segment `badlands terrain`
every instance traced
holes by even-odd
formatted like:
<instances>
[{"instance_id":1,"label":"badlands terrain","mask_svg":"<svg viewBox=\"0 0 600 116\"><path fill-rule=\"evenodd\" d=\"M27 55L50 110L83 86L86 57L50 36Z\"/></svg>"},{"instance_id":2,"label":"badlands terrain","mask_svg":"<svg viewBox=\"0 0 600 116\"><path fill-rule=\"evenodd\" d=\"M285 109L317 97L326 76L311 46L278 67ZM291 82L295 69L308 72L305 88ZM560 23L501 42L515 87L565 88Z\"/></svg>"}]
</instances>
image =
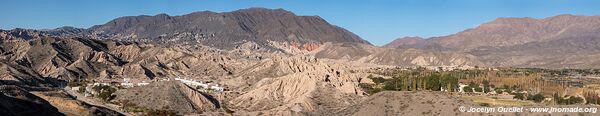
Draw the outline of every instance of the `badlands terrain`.
<instances>
[{"instance_id":1,"label":"badlands terrain","mask_svg":"<svg viewBox=\"0 0 600 116\"><path fill-rule=\"evenodd\" d=\"M382 47L375 46L349 31L331 24L317 16L298 16L291 12L281 9L250 8L229 12L214 12L206 11L177 16L162 14L151 16L126 16L86 29L70 27L64 27L48 30L16 29L0 31L0 92L0 114L13 115L147 115L151 114L204 115L464 115L455 109L460 106L478 106L470 100L440 92L428 91L408 92L388 91L370 94L358 85L365 83L374 83L368 75L376 75L373 70L385 68L410 68L425 67L429 69L447 68L456 69L470 69L482 67L563 68L600 68L600 17L588 16L561 15L542 19L522 18L501 18L452 35L425 39L417 37L401 38ZM202 81L224 89L201 89L174 79ZM113 90L100 88L94 94L94 88L85 88L89 84L106 84L115 91L104 98L103 92ZM123 83L134 83L131 87Z\"/></svg>"}]
</instances>

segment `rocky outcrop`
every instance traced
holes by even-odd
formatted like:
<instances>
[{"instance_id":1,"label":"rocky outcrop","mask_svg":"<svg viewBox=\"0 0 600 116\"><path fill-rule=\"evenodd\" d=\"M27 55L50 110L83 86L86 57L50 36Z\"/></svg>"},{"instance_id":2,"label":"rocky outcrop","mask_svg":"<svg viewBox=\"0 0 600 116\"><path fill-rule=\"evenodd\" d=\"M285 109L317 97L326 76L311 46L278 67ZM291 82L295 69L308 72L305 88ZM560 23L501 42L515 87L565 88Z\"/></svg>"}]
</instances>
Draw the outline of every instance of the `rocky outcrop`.
<instances>
[{"instance_id":1,"label":"rocky outcrop","mask_svg":"<svg viewBox=\"0 0 600 116\"><path fill-rule=\"evenodd\" d=\"M316 80L311 78L310 76L306 76L306 73L296 73L289 75L285 76L275 79L264 79L257 83L258 88L254 89L246 94L240 96L232 101L234 106L245 109L251 111L257 111L274 109L283 105L288 105L284 107L292 107L289 105L301 104L302 107L309 111L314 111L313 105L310 100L311 94L316 88Z\"/></svg>"},{"instance_id":2,"label":"rocky outcrop","mask_svg":"<svg viewBox=\"0 0 600 116\"><path fill-rule=\"evenodd\" d=\"M249 72L253 72L263 78L244 78L249 75L240 76L247 81L253 81L250 79L256 79L260 81L252 82L253 86L248 88L241 88L248 92L234 98L228 103L231 108L239 110L242 113L261 112L273 115L306 114L314 114L330 112L332 110L336 110L342 106L351 104L350 99L361 96L363 93L358 87L359 80L369 74L350 72L348 66L331 62L327 63L319 60L313 57L298 56L287 58L275 58L267 60L264 65L260 63L255 67L249 69L257 69ZM279 75L265 76L263 72L284 72ZM326 96L337 96L335 97L324 97Z\"/></svg>"},{"instance_id":3,"label":"rocky outcrop","mask_svg":"<svg viewBox=\"0 0 600 116\"><path fill-rule=\"evenodd\" d=\"M190 48L169 48L142 43L132 43L109 41L103 41L75 38L63 38L47 37L25 41L14 41L2 43L1 47L0 57L21 66L33 69L37 73L44 77L48 77L61 78L67 80L91 77L114 78L119 78L126 77L152 79L156 77L174 77L177 75L194 75L201 71L205 73L197 75L232 75L234 69L229 67L238 61L223 59L228 55L219 53L222 51L206 49L196 49L192 52L189 51Z\"/></svg>"}]
</instances>

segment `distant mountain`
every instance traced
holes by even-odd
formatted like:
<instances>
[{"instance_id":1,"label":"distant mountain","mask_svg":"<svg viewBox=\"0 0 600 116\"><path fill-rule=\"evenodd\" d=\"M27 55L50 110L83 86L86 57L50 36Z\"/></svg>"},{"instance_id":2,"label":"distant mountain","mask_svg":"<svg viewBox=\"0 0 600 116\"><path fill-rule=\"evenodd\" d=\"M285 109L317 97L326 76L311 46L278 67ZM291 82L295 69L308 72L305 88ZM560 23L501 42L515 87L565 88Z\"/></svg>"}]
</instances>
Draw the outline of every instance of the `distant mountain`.
<instances>
[{"instance_id":1,"label":"distant mountain","mask_svg":"<svg viewBox=\"0 0 600 116\"><path fill-rule=\"evenodd\" d=\"M425 43L426 42L424 38L419 37L415 36L416 37L405 37L396 39L389 43L382 46L382 47L391 48L395 48L401 46L406 46L421 45Z\"/></svg>"},{"instance_id":2,"label":"distant mountain","mask_svg":"<svg viewBox=\"0 0 600 116\"><path fill-rule=\"evenodd\" d=\"M298 16L291 12L281 9L250 8L229 12L218 13L207 11L201 12L197 12L180 16L170 16L165 14L161 14L153 16L128 16L115 19L105 24L94 26L87 30L94 35L102 39L136 39L145 38L153 40L175 41L186 42L195 42L221 48L229 48L244 41L252 41L261 44L265 44L269 41L284 42L309 43L340 42L351 42L371 44L356 35L342 28L330 24L318 16Z\"/></svg>"},{"instance_id":3,"label":"distant mountain","mask_svg":"<svg viewBox=\"0 0 600 116\"><path fill-rule=\"evenodd\" d=\"M524 18L499 18L491 22L483 24L476 28L463 31L449 36L434 38L435 43L439 44L445 47L463 50L469 50L481 47L503 47L521 45L532 42L545 42L562 39L583 38L587 38L600 36L600 16L578 16L566 14L542 19Z\"/></svg>"},{"instance_id":4,"label":"distant mountain","mask_svg":"<svg viewBox=\"0 0 600 116\"><path fill-rule=\"evenodd\" d=\"M0 43L3 43L4 41L11 40L31 40L31 39L43 37L48 36L45 32L44 34L43 31L34 30L30 29L26 29L16 28L17 29L7 30L0 30Z\"/></svg>"},{"instance_id":5,"label":"distant mountain","mask_svg":"<svg viewBox=\"0 0 600 116\"><path fill-rule=\"evenodd\" d=\"M545 42L568 38L586 38L595 37L600 35L600 16L579 16L567 14L541 19L525 18L499 18L493 21L481 25L475 28L466 30L452 35L430 38L423 41L425 39L414 37L406 37L397 39L383 46L394 48L403 45L426 44L437 44L447 48L461 50L470 50L482 47L503 47L519 45L524 45L531 42Z\"/></svg>"},{"instance_id":6,"label":"distant mountain","mask_svg":"<svg viewBox=\"0 0 600 116\"><path fill-rule=\"evenodd\" d=\"M489 66L518 67L568 68L597 68L600 61L596 57L600 56L600 16L579 16L566 14L547 18L540 19L526 18L499 18L491 22L483 24L478 27L447 36L430 38L423 41L418 41L419 45L428 47L409 47L421 49L429 48L463 54L469 54L477 57L478 60ZM401 39L394 42L387 44L391 47L403 49L402 45L406 46L412 44L406 44L408 40ZM401 45L395 47L391 45Z\"/></svg>"}]
</instances>

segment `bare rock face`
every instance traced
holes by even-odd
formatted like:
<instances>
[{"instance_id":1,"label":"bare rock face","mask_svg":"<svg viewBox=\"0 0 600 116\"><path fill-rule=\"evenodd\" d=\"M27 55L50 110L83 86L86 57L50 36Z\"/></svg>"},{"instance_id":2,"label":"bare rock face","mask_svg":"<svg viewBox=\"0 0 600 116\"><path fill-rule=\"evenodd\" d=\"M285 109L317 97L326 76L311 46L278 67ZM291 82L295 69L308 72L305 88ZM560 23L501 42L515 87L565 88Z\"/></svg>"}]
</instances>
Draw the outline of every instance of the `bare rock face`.
<instances>
[{"instance_id":1,"label":"bare rock face","mask_svg":"<svg viewBox=\"0 0 600 116\"><path fill-rule=\"evenodd\" d=\"M38 73L33 70L29 68L12 63L8 63L2 62L0 60L0 85L15 85L21 87L19 88L33 89L38 88L53 87L53 83L56 83L56 80L52 79L49 79L41 77Z\"/></svg>"},{"instance_id":2,"label":"bare rock face","mask_svg":"<svg viewBox=\"0 0 600 116\"><path fill-rule=\"evenodd\" d=\"M0 46L2 50L0 57L15 63L21 66L32 69L43 77L50 77L68 80L85 78L89 77L118 78L128 77L146 79L153 79L156 77L174 77L177 75L200 75L206 76L211 75L230 75L234 72L229 65L234 65L236 61L224 61L232 58L225 59L227 55L222 54L217 50L213 51L205 49L197 49L191 52L186 48L169 48L142 43L133 43L109 41L103 41L75 38L63 38L48 37L36 39L6 42ZM199 70L204 73L198 74Z\"/></svg>"},{"instance_id":3,"label":"bare rock face","mask_svg":"<svg viewBox=\"0 0 600 116\"><path fill-rule=\"evenodd\" d=\"M235 106L249 110L254 111L259 110L267 110L272 109L278 107L283 104L288 104L293 105L296 103L301 103L305 107L309 108L308 110L315 110L309 107L313 105L307 102L311 92L314 91L316 84L315 80L308 78L310 77L300 76L303 74L297 74L281 77L280 79L270 80L261 80L264 81L271 81L269 82L261 82L266 84L259 87L249 92L249 94L245 94L237 98L233 101Z\"/></svg>"},{"instance_id":4,"label":"bare rock face","mask_svg":"<svg viewBox=\"0 0 600 116\"><path fill-rule=\"evenodd\" d=\"M304 49L304 50L311 51L318 49L320 45L315 43L308 43L303 45Z\"/></svg>"},{"instance_id":5,"label":"bare rock face","mask_svg":"<svg viewBox=\"0 0 600 116\"><path fill-rule=\"evenodd\" d=\"M179 114L194 113L199 113L207 111L213 111L220 108L220 103L210 96L206 94L197 91L178 81L163 81L161 82L156 82L149 85L145 86L136 87L124 90L120 90L115 93L116 95L115 101L123 103L132 103L139 107L161 110L170 110L178 112Z\"/></svg>"},{"instance_id":6,"label":"bare rock face","mask_svg":"<svg viewBox=\"0 0 600 116\"><path fill-rule=\"evenodd\" d=\"M261 76L262 72L270 72L273 70L278 70L272 72L285 72L278 75L274 75L264 77L257 82L251 87L243 90L248 92L232 99L228 104L231 108L238 109L242 113L260 112L273 115L306 114L316 114L330 112L327 110L336 110L342 106L351 104L351 99L361 96L363 92L358 87L359 80L369 74L361 73L353 73L348 70L350 68L336 63L326 63L312 57L300 56L285 58L274 58L265 63L269 63L266 65L257 65L261 67L251 67L251 69L258 69L250 72L254 72ZM327 95L338 97L323 97ZM344 96L344 98L338 98L340 96ZM332 106L330 107L322 107L324 106Z\"/></svg>"}]
</instances>

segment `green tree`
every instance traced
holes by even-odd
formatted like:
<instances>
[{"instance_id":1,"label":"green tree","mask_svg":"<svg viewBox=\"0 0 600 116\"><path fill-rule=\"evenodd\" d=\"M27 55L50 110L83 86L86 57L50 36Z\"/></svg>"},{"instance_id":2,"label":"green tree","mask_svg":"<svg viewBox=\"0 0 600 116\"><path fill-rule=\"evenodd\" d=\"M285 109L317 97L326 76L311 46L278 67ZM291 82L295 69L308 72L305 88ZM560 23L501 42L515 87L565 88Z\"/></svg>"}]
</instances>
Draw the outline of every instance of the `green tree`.
<instances>
[{"instance_id":1,"label":"green tree","mask_svg":"<svg viewBox=\"0 0 600 116\"><path fill-rule=\"evenodd\" d=\"M464 88L463 86L463 91L466 92L473 92L473 89L469 86L465 86Z\"/></svg>"},{"instance_id":2,"label":"green tree","mask_svg":"<svg viewBox=\"0 0 600 116\"><path fill-rule=\"evenodd\" d=\"M583 98L575 96L570 96L572 97L569 97L567 101L568 101L567 104L567 105L574 104L579 104L584 102Z\"/></svg>"},{"instance_id":3,"label":"green tree","mask_svg":"<svg viewBox=\"0 0 600 116\"><path fill-rule=\"evenodd\" d=\"M502 88L505 89L509 89L511 88L507 85L503 85Z\"/></svg>"},{"instance_id":4,"label":"green tree","mask_svg":"<svg viewBox=\"0 0 600 116\"><path fill-rule=\"evenodd\" d=\"M479 87L479 85L473 82L469 82L468 86L472 88Z\"/></svg>"},{"instance_id":5,"label":"green tree","mask_svg":"<svg viewBox=\"0 0 600 116\"><path fill-rule=\"evenodd\" d=\"M380 84L386 81L387 80L381 77L374 77L371 75L369 75L368 78L369 78L376 84Z\"/></svg>"},{"instance_id":6,"label":"green tree","mask_svg":"<svg viewBox=\"0 0 600 116\"><path fill-rule=\"evenodd\" d=\"M487 80L485 80L482 82L483 86L483 92L486 93L491 92L490 87L489 81Z\"/></svg>"},{"instance_id":7,"label":"green tree","mask_svg":"<svg viewBox=\"0 0 600 116\"><path fill-rule=\"evenodd\" d=\"M373 85L365 83L360 83L359 86L364 91L371 95L381 91L383 90L380 88L374 88Z\"/></svg>"},{"instance_id":8,"label":"green tree","mask_svg":"<svg viewBox=\"0 0 600 116\"><path fill-rule=\"evenodd\" d=\"M495 91L497 94L502 94L503 90L503 89L496 88Z\"/></svg>"},{"instance_id":9,"label":"green tree","mask_svg":"<svg viewBox=\"0 0 600 116\"><path fill-rule=\"evenodd\" d=\"M531 97L531 101L532 100L538 103L544 100L546 98L541 94L539 93L534 95Z\"/></svg>"},{"instance_id":10,"label":"green tree","mask_svg":"<svg viewBox=\"0 0 600 116\"><path fill-rule=\"evenodd\" d=\"M476 87L474 88L475 92L483 92L483 89L480 87Z\"/></svg>"},{"instance_id":11,"label":"green tree","mask_svg":"<svg viewBox=\"0 0 600 116\"><path fill-rule=\"evenodd\" d=\"M417 85L418 81L414 76L412 79L411 77L411 83L412 81L411 86L412 84L411 89L412 91L416 91L418 87L418 83Z\"/></svg>"},{"instance_id":12,"label":"green tree","mask_svg":"<svg viewBox=\"0 0 600 116\"><path fill-rule=\"evenodd\" d=\"M455 77L448 74L446 74L442 76L442 80L444 80L440 83L444 86L445 86L445 89L449 90L447 91L451 91L453 92L456 88L458 85L458 78Z\"/></svg>"},{"instance_id":13,"label":"green tree","mask_svg":"<svg viewBox=\"0 0 600 116\"><path fill-rule=\"evenodd\" d=\"M97 86L94 86L92 89L98 93L98 97L102 99L103 100L108 101L114 98L114 95L112 95L116 90L116 89L107 85L101 85Z\"/></svg>"},{"instance_id":14,"label":"green tree","mask_svg":"<svg viewBox=\"0 0 600 116\"><path fill-rule=\"evenodd\" d=\"M384 84L383 89L386 90L393 90L393 91L397 90L396 84L393 82L392 81L383 83Z\"/></svg>"},{"instance_id":15,"label":"green tree","mask_svg":"<svg viewBox=\"0 0 600 116\"><path fill-rule=\"evenodd\" d=\"M403 91L410 91L409 88L410 87L409 80L408 78L402 78L402 86L401 86Z\"/></svg>"},{"instance_id":16,"label":"green tree","mask_svg":"<svg viewBox=\"0 0 600 116\"><path fill-rule=\"evenodd\" d=\"M561 100L563 100L561 96L560 98L560 95L558 93L554 93L553 96L554 101L558 104L560 104L564 101Z\"/></svg>"},{"instance_id":17,"label":"green tree","mask_svg":"<svg viewBox=\"0 0 600 116\"><path fill-rule=\"evenodd\" d=\"M514 93L514 94L513 98L516 99L525 100L526 98L524 93Z\"/></svg>"},{"instance_id":18,"label":"green tree","mask_svg":"<svg viewBox=\"0 0 600 116\"><path fill-rule=\"evenodd\" d=\"M433 74L429 76L427 81L429 82L427 82L428 88L429 90L438 91L439 91L441 86L440 83L439 75L435 74Z\"/></svg>"}]
</instances>

